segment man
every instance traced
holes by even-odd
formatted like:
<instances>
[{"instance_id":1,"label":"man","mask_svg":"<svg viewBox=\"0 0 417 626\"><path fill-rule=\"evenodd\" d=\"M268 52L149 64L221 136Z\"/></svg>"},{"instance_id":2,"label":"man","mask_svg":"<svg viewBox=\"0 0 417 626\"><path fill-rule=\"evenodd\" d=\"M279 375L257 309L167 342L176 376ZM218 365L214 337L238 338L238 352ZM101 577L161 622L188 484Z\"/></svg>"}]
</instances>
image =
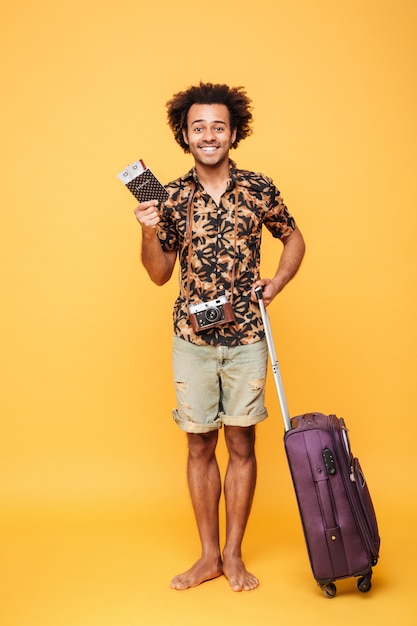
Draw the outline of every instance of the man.
<instances>
[{"instance_id":1,"label":"man","mask_svg":"<svg viewBox=\"0 0 417 626\"><path fill-rule=\"evenodd\" d=\"M272 181L263 175L237 169L228 152L251 133L251 101L242 87L234 88L221 84L201 83L175 95L167 104L169 124L179 145L194 157L194 167L184 176L166 186L171 197L160 207L157 201L143 202L134 211L142 229L142 262L153 282L161 286L170 279L177 257L180 264L180 293L174 307L173 365L177 402L174 419L188 437L188 483L202 547L201 557L189 570L174 577L170 584L173 589L183 590L224 574L233 591L252 590L259 585L258 579L247 570L242 558L242 543L252 503L256 480L255 425L268 416L263 402L267 364L267 347L254 288L262 285L264 301L267 306L295 275L301 263L305 248L303 238ZM263 224L283 245L276 273L272 279L259 277L261 232ZM223 426L229 457L224 483L226 510L226 541L222 552L219 543L219 506L222 484L215 453L219 430Z\"/></svg>"}]
</instances>

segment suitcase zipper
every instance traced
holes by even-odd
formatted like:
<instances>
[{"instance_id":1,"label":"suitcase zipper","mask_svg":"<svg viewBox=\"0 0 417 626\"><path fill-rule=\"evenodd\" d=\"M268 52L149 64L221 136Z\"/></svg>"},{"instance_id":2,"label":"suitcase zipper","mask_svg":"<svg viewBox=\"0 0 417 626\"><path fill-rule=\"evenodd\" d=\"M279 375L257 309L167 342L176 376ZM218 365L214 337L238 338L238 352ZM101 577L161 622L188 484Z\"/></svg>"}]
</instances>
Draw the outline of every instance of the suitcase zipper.
<instances>
[{"instance_id":1,"label":"suitcase zipper","mask_svg":"<svg viewBox=\"0 0 417 626\"><path fill-rule=\"evenodd\" d=\"M350 472L349 477L351 482L355 483L356 481L354 470L352 454L350 449L350 445L348 435L349 430L346 426L343 418L339 418L339 422L342 436L342 440L343 440L347 455L347 457L350 463Z\"/></svg>"}]
</instances>

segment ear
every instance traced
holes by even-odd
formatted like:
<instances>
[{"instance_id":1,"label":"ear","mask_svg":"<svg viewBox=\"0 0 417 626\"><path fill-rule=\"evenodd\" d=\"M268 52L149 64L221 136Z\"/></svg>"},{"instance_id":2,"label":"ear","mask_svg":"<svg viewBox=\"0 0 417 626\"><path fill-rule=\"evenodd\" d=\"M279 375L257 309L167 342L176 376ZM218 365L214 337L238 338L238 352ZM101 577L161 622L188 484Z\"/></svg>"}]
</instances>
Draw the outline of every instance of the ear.
<instances>
[{"instance_id":1,"label":"ear","mask_svg":"<svg viewBox=\"0 0 417 626\"><path fill-rule=\"evenodd\" d=\"M237 128L236 128L234 129L233 130L231 136L231 145L232 147L235 142L237 133Z\"/></svg>"},{"instance_id":2,"label":"ear","mask_svg":"<svg viewBox=\"0 0 417 626\"><path fill-rule=\"evenodd\" d=\"M188 141L187 131L184 127L182 130L182 131L184 142L188 145L189 142Z\"/></svg>"}]
</instances>

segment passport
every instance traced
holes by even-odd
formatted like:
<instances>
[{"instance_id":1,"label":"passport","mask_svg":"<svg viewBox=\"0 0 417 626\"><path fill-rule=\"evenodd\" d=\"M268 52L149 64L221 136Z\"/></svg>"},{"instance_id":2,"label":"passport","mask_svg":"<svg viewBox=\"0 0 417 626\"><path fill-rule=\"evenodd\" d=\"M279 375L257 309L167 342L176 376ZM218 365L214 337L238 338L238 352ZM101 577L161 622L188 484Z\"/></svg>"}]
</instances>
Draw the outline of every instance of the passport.
<instances>
[{"instance_id":1,"label":"passport","mask_svg":"<svg viewBox=\"0 0 417 626\"><path fill-rule=\"evenodd\" d=\"M145 201L156 200L163 202L167 200L169 196L168 192L152 171L145 165L141 159L129 165L121 172L117 176L119 179L128 189L140 203Z\"/></svg>"}]
</instances>

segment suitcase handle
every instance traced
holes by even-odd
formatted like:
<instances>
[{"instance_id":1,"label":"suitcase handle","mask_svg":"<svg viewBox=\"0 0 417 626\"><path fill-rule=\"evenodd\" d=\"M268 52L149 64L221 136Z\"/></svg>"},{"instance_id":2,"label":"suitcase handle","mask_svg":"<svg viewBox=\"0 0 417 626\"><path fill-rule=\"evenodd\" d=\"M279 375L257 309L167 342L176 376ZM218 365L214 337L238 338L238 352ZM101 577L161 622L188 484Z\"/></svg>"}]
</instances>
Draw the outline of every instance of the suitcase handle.
<instances>
[{"instance_id":1,"label":"suitcase handle","mask_svg":"<svg viewBox=\"0 0 417 626\"><path fill-rule=\"evenodd\" d=\"M265 334L273 372L276 387L282 415L285 431L288 432L291 428L291 421L288 408L284 389L279 365L276 354L269 318L263 299L263 290L262 286L255 287L255 293L257 297L263 322Z\"/></svg>"}]
</instances>

